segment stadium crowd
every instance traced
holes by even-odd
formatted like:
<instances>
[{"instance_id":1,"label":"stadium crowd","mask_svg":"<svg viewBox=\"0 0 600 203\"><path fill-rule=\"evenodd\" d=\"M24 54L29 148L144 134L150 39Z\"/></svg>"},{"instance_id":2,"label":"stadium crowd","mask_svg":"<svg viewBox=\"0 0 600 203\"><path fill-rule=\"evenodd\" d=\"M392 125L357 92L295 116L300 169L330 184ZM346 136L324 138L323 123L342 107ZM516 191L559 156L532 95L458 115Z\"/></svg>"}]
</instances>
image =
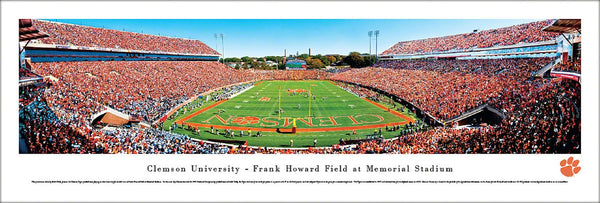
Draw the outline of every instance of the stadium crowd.
<instances>
[{"instance_id":1,"label":"stadium crowd","mask_svg":"<svg viewBox=\"0 0 600 203\"><path fill-rule=\"evenodd\" d=\"M69 122L63 122L46 104L43 97L39 96L19 110L19 132L21 137L25 142L30 153L86 153L90 148L90 142L81 132L69 125Z\"/></svg>"},{"instance_id":2,"label":"stadium crowd","mask_svg":"<svg viewBox=\"0 0 600 203\"><path fill-rule=\"evenodd\" d=\"M533 73L553 60L550 58L529 58L525 59L485 59L463 60L418 60L396 61L384 61L374 65L382 68L371 68L355 69L334 75L330 79L360 84L386 91L410 102L437 118L446 120L461 114L487 102L488 98L496 95L500 92L505 91L504 87L514 86L519 82L515 79L521 80L531 77Z\"/></svg>"},{"instance_id":3,"label":"stadium crowd","mask_svg":"<svg viewBox=\"0 0 600 203\"><path fill-rule=\"evenodd\" d=\"M441 72L414 70L400 70L384 68L371 68L356 69L332 76L333 80L349 82L360 84L385 91L402 98L437 118L446 120L485 103L486 98L492 93L501 91L502 85L499 80L485 75L460 73L456 72Z\"/></svg>"},{"instance_id":4,"label":"stadium crowd","mask_svg":"<svg viewBox=\"0 0 600 203\"><path fill-rule=\"evenodd\" d=\"M70 115L60 115L50 107L41 92L44 88L37 88L32 92L38 92L39 94L32 93L33 97L32 101L23 106L19 112L19 132L21 137L27 145L27 149L29 153L77 153L81 154L98 153L121 153L136 154L140 153L151 154L178 153L186 153L191 154L196 153L205 154L220 153L218 154L228 153L230 147L216 144L206 143L202 141L193 141L188 136L171 133L151 128L141 129L109 128L98 130L92 129L86 125L76 124L77 120L70 120Z\"/></svg>"},{"instance_id":5,"label":"stadium crowd","mask_svg":"<svg viewBox=\"0 0 600 203\"><path fill-rule=\"evenodd\" d=\"M559 35L557 33L545 32L541 29L549 24L554 20L550 19L546 20L507 27L462 34L440 37L416 40L399 42L388 49L381 53L381 55L403 54L426 53L433 53L451 51L467 50L474 48L485 48L495 46L503 46L521 43L528 43L552 40Z\"/></svg>"},{"instance_id":6,"label":"stadium crowd","mask_svg":"<svg viewBox=\"0 0 600 203\"><path fill-rule=\"evenodd\" d=\"M151 128L149 129L114 129L92 130L86 127L76 128L62 122L44 102L40 100L35 100L19 112L20 120L20 134L22 139L24 139L28 147L29 153L75 153L84 154L97 153L154 154L201 154L228 153L231 147L216 144L212 144L201 141L193 141L188 136L171 133Z\"/></svg>"},{"instance_id":7,"label":"stadium crowd","mask_svg":"<svg viewBox=\"0 0 600 203\"><path fill-rule=\"evenodd\" d=\"M556 65L553 69L557 71L563 71L572 72L581 73L581 61L580 59L578 60L573 61L575 62L568 61L564 61L559 64Z\"/></svg>"},{"instance_id":8,"label":"stadium crowd","mask_svg":"<svg viewBox=\"0 0 600 203\"><path fill-rule=\"evenodd\" d=\"M43 84L31 84L33 85L29 85L19 86L19 109L21 109L25 106L27 106L30 102L34 101L45 89L47 87Z\"/></svg>"},{"instance_id":9,"label":"stadium crowd","mask_svg":"<svg viewBox=\"0 0 600 203\"><path fill-rule=\"evenodd\" d=\"M47 21L43 20L32 20L34 27L43 32L47 33L51 33L50 37L40 39L41 43L61 45L71 45L88 47L107 48L113 48L133 50L139 50L161 52L188 53L189 54L220 54L200 41L196 40L161 36L137 33L101 28L78 25Z\"/></svg>"},{"instance_id":10,"label":"stadium crowd","mask_svg":"<svg viewBox=\"0 0 600 203\"><path fill-rule=\"evenodd\" d=\"M358 153L400 153L404 154L425 153L458 153L500 153L504 154L511 153L521 154L544 153L581 153L581 132L578 106L580 105L580 88L579 83L569 80L559 80L557 81L537 81L530 85L524 85L521 94L515 94L511 92L505 92L510 95L507 99L500 100L501 106L510 106L511 111L505 111L509 117L498 126L494 127L489 126L485 127L456 129L443 127L438 127L425 131L400 136L396 139L388 140L373 140L362 142L357 146Z\"/></svg>"},{"instance_id":11,"label":"stadium crowd","mask_svg":"<svg viewBox=\"0 0 600 203\"><path fill-rule=\"evenodd\" d=\"M39 78L40 76L34 73L29 69L24 67L20 67L19 70L19 80L22 80L34 78Z\"/></svg>"},{"instance_id":12,"label":"stadium crowd","mask_svg":"<svg viewBox=\"0 0 600 203\"><path fill-rule=\"evenodd\" d=\"M37 63L33 70L42 75L51 75L59 79L46 93L51 107L56 105L70 113L75 113L88 117L94 113L101 111L104 105L131 115L135 118L150 122L157 120L173 107L195 95L208 90L236 83L249 81L254 79L253 74L246 71L232 69L216 62L205 62L197 61L193 62L177 61L103 61L98 62L59 62Z\"/></svg>"},{"instance_id":13,"label":"stadium crowd","mask_svg":"<svg viewBox=\"0 0 600 203\"><path fill-rule=\"evenodd\" d=\"M478 74L482 74L490 76L499 76L525 79L533 76L536 71L537 71L547 64L553 61L553 58L545 57L541 57L537 58L518 58L496 59L481 59L459 60L406 60L384 61L379 62L373 65L375 67L412 70L432 71L445 72L458 72Z\"/></svg>"}]
</instances>

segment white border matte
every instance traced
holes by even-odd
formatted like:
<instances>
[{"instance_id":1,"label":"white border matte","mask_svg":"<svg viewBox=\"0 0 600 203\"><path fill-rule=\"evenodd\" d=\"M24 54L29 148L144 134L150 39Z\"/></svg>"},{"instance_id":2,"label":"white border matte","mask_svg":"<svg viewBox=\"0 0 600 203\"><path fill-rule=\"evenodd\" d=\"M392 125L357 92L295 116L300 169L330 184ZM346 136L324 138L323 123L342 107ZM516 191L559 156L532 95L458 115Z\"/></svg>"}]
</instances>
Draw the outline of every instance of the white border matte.
<instances>
[{"instance_id":1,"label":"white border matte","mask_svg":"<svg viewBox=\"0 0 600 203\"><path fill-rule=\"evenodd\" d=\"M385 2L150 2L5 2L1 5L2 47L2 62L1 167L1 201L598 201L598 120L598 23L598 2ZM571 155L309 155L35 155L18 153L17 78L18 55L17 32L19 18L173 18L177 19L198 18L299 18L420 19L424 18L445 19L471 18L478 19L511 18L527 19L560 18L581 18L583 35L582 58L582 153L572 156L580 160L581 172L569 179L560 174L559 162ZM156 174L144 172L147 164L170 166L204 165L252 167L253 164L310 166L316 164L345 164L350 167L371 164L386 166L412 164L451 166L456 171L450 174L400 173L394 174L338 173L299 174L289 173L253 173L243 172L237 175L196 173L170 174ZM30 180L54 180L64 180L299 180L569 180L568 184L190 184L51 184L32 184Z\"/></svg>"}]
</instances>

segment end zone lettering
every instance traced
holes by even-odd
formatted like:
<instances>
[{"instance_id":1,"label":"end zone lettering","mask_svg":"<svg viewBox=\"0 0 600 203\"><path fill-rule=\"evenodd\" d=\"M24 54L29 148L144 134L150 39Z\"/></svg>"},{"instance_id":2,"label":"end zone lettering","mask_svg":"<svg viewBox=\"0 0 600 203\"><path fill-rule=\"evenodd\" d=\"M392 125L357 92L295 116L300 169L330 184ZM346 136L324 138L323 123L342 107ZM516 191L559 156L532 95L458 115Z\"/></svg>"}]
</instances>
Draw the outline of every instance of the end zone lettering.
<instances>
[{"instance_id":1,"label":"end zone lettering","mask_svg":"<svg viewBox=\"0 0 600 203\"><path fill-rule=\"evenodd\" d=\"M370 124L375 123L380 123L384 121L384 118L381 116L373 114L359 114L359 115L319 117L312 118L314 117L294 118L298 120L297 124L304 125L311 127L320 126L335 126L339 125L337 119L349 119L352 121L352 125ZM290 127L292 118L288 117L283 117L280 119L276 117L264 117L262 118L258 118L259 123L245 123L240 125L248 125L246 124L273 127L277 126L284 127ZM236 116L231 115L226 119L216 114L201 122L206 123L211 123L216 122L222 124L231 124L231 120L235 120Z\"/></svg>"}]
</instances>

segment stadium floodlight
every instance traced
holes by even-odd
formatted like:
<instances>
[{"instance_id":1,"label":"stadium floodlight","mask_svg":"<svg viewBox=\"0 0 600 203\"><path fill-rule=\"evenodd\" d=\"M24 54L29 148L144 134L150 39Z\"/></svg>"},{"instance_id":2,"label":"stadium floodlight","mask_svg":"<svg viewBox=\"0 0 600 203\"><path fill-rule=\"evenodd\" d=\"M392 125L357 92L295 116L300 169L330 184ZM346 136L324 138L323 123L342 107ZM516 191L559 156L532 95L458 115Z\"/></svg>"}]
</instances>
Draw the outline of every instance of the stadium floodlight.
<instances>
[{"instance_id":1,"label":"stadium floodlight","mask_svg":"<svg viewBox=\"0 0 600 203\"><path fill-rule=\"evenodd\" d=\"M215 51L216 49L218 52L218 35L216 32L214 35L216 43Z\"/></svg>"},{"instance_id":2,"label":"stadium floodlight","mask_svg":"<svg viewBox=\"0 0 600 203\"><path fill-rule=\"evenodd\" d=\"M221 32L220 36L222 40L222 51L223 49L222 53L223 61L223 65L225 62L224 47L224 34L222 33Z\"/></svg>"},{"instance_id":3,"label":"stadium floodlight","mask_svg":"<svg viewBox=\"0 0 600 203\"><path fill-rule=\"evenodd\" d=\"M376 60L377 62L378 53L377 46L378 48L378 43L377 39L378 41L378 36L380 32L378 31L380 30L376 30L375 32L376 42Z\"/></svg>"},{"instance_id":4,"label":"stadium floodlight","mask_svg":"<svg viewBox=\"0 0 600 203\"><path fill-rule=\"evenodd\" d=\"M371 47L371 43L372 39L373 31L369 31L368 33L369 39L369 59L371 63L372 60L372 56Z\"/></svg>"}]
</instances>

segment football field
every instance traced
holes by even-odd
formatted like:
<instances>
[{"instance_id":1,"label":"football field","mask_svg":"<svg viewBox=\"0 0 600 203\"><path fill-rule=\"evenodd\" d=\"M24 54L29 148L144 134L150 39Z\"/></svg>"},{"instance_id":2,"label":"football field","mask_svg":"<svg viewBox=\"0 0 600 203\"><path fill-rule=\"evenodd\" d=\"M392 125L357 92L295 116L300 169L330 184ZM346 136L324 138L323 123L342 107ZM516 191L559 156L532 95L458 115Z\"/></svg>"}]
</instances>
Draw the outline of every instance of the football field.
<instances>
[{"instance_id":1,"label":"football field","mask_svg":"<svg viewBox=\"0 0 600 203\"><path fill-rule=\"evenodd\" d=\"M264 81L256 84L251 88L230 99L204 105L174 119L175 123L202 129L200 134L183 129L175 130L178 132L202 139L219 139L246 140L250 146L290 147L290 139L294 139L294 147L312 146L314 139L318 140L318 146L328 146L338 143L340 138L347 140L364 138L367 134L373 134L373 130L384 129L388 126L401 126L415 120L414 116L403 112L397 112L392 109L388 109L389 105L377 103L354 95L328 81ZM225 129L234 131L235 136L223 135ZM289 133L294 126L296 126L296 133ZM261 133L262 137L255 137L257 132ZM248 132L252 132L253 136L247 136ZM394 136L388 132L386 137ZM240 131L244 132L244 136L240 136ZM211 134L210 127L215 130ZM351 134L354 130L358 134ZM220 133L216 134L217 129Z\"/></svg>"}]
</instances>

